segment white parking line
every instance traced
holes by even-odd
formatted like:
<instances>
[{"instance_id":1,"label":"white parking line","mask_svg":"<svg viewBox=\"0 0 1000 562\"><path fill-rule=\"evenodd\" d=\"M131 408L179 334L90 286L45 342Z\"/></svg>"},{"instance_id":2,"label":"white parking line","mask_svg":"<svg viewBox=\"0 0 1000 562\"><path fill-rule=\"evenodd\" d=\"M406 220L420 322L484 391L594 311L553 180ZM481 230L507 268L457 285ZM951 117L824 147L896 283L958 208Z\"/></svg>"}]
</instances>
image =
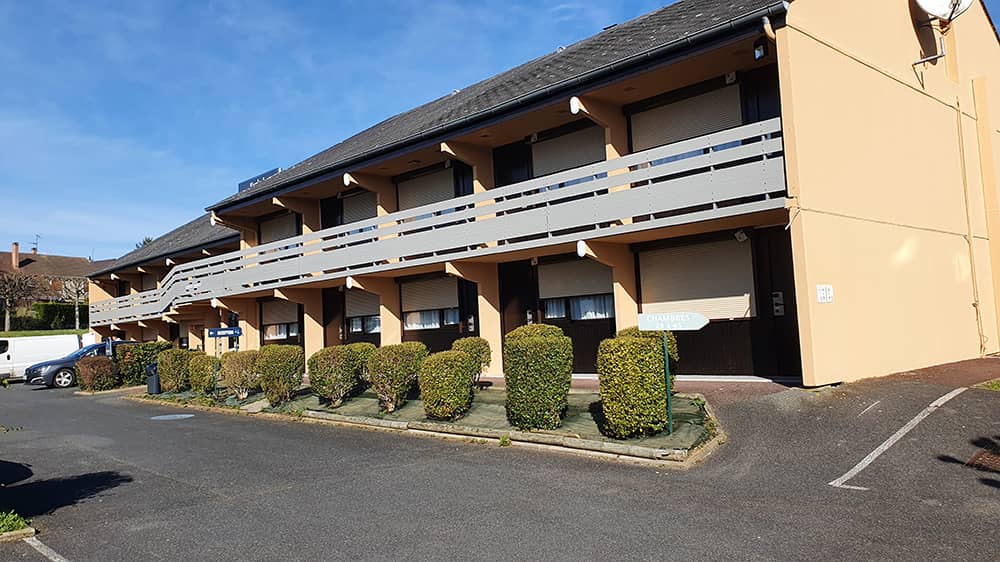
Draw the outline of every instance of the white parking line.
<instances>
[{"instance_id":1,"label":"white parking line","mask_svg":"<svg viewBox=\"0 0 1000 562\"><path fill-rule=\"evenodd\" d=\"M877 401L873 403L869 406L865 408L862 412L859 413L857 417L860 417L864 414L873 408L881 402L882 401L878 400Z\"/></svg>"},{"instance_id":2,"label":"white parking line","mask_svg":"<svg viewBox=\"0 0 1000 562\"><path fill-rule=\"evenodd\" d=\"M60 555L35 537L29 537L22 540L24 541L45 557L52 562L69 562L69 560Z\"/></svg>"},{"instance_id":3,"label":"white parking line","mask_svg":"<svg viewBox=\"0 0 1000 562\"><path fill-rule=\"evenodd\" d=\"M869 489L858 486L846 485L845 482L853 478L915 427L925 418L948 401L968 389L963 387L954 390L938 398L880 445L845 474L838 478L828 483L828 485L839 488L864 491Z\"/></svg>"}]
</instances>

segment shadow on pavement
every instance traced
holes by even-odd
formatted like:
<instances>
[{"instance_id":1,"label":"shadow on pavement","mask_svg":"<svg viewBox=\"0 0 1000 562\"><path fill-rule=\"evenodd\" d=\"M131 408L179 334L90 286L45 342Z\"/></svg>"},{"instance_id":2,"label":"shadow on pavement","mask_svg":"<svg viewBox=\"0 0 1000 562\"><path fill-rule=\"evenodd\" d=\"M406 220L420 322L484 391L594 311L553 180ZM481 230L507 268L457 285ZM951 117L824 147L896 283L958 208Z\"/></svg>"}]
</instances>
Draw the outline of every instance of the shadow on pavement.
<instances>
[{"instance_id":1,"label":"shadow on pavement","mask_svg":"<svg viewBox=\"0 0 1000 562\"><path fill-rule=\"evenodd\" d=\"M51 513L60 508L70 506L126 483L133 482L133 477L114 471L103 471L60 478L38 480L0 489L0 510L8 510L12 509L22 516L28 518ZM8 474L5 466L3 476L5 482ZM20 465L30 474L31 470L24 465ZM16 477L16 469L12 469L11 476ZM15 465L19 463L2 462L6 465Z\"/></svg>"},{"instance_id":2,"label":"shadow on pavement","mask_svg":"<svg viewBox=\"0 0 1000 562\"><path fill-rule=\"evenodd\" d=\"M981 472L1000 475L1000 435L993 438L983 437L971 440L970 443L980 449L968 462L949 455L939 455L937 460L950 464L957 464ZM990 478L979 478L980 483L990 487L1000 489L1000 479Z\"/></svg>"}]
</instances>

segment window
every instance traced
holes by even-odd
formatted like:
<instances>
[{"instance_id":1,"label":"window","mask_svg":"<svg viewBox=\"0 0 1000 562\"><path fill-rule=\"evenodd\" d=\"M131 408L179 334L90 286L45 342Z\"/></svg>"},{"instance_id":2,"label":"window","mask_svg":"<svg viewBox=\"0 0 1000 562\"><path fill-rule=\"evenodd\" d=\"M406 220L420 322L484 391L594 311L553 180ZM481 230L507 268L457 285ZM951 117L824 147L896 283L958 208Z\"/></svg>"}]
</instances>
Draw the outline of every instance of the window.
<instances>
[{"instance_id":1,"label":"window","mask_svg":"<svg viewBox=\"0 0 1000 562\"><path fill-rule=\"evenodd\" d=\"M585 320L608 319L614 317L614 302L613 295L609 294L601 295L574 297L570 297L570 316L571 320Z\"/></svg>"},{"instance_id":2,"label":"window","mask_svg":"<svg viewBox=\"0 0 1000 562\"><path fill-rule=\"evenodd\" d=\"M427 330L440 328L441 324L441 316L439 310L428 310L424 311L408 312L404 314L404 328L407 330Z\"/></svg>"},{"instance_id":3,"label":"window","mask_svg":"<svg viewBox=\"0 0 1000 562\"><path fill-rule=\"evenodd\" d=\"M363 333L363 318L361 317L349 318L349 331L352 333Z\"/></svg>"},{"instance_id":4,"label":"window","mask_svg":"<svg viewBox=\"0 0 1000 562\"><path fill-rule=\"evenodd\" d=\"M361 316L348 318L348 324L349 332L353 334L380 334L380 317L377 315L372 315L370 316Z\"/></svg>"},{"instance_id":5,"label":"window","mask_svg":"<svg viewBox=\"0 0 1000 562\"><path fill-rule=\"evenodd\" d=\"M447 326L448 325L458 325L460 320L459 312L459 308L452 308L443 310L443 324Z\"/></svg>"},{"instance_id":6,"label":"window","mask_svg":"<svg viewBox=\"0 0 1000 562\"><path fill-rule=\"evenodd\" d=\"M283 323L281 324L271 324L263 326L264 332L264 339L268 341L280 340L297 337L299 334L299 323Z\"/></svg>"},{"instance_id":7,"label":"window","mask_svg":"<svg viewBox=\"0 0 1000 562\"><path fill-rule=\"evenodd\" d=\"M7 352L9 348L9 342L7 341L0 341L0 353L7 353Z\"/></svg>"},{"instance_id":8,"label":"window","mask_svg":"<svg viewBox=\"0 0 1000 562\"><path fill-rule=\"evenodd\" d=\"M366 333L373 334L379 334L381 330L380 329L380 317L376 315L364 318L364 329Z\"/></svg>"},{"instance_id":9,"label":"window","mask_svg":"<svg viewBox=\"0 0 1000 562\"><path fill-rule=\"evenodd\" d=\"M551 319L566 318L566 308L565 299L561 298L555 299L547 299L543 300L543 314L545 319Z\"/></svg>"}]
</instances>

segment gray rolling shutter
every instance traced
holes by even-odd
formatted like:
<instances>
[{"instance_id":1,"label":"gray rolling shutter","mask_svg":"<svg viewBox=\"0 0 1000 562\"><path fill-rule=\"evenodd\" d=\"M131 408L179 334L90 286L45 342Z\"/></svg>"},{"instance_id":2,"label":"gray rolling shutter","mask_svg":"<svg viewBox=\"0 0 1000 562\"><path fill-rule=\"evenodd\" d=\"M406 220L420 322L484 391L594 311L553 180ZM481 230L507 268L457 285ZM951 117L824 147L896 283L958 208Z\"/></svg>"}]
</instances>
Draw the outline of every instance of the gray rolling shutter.
<instances>
[{"instance_id":1,"label":"gray rolling shutter","mask_svg":"<svg viewBox=\"0 0 1000 562\"><path fill-rule=\"evenodd\" d=\"M533 173L536 178L557 172L579 167L605 160L606 152L605 146L604 129L598 126L593 126L554 138L532 144L532 157Z\"/></svg>"},{"instance_id":2,"label":"gray rolling shutter","mask_svg":"<svg viewBox=\"0 0 1000 562\"><path fill-rule=\"evenodd\" d=\"M402 311L409 312L423 310L458 308L458 291L456 277L437 277L406 282L401 285Z\"/></svg>"},{"instance_id":3,"label":"gray rolling shutter","mask_svg":"<svg viewBox=\"0 0 1000 562\"><path fill-rule=\"evenodd\" d=\"M539 298L550 298L611 293L613 290L611 269L593 260L586 259L539 265L538 270Z\"/></svg>"},{"instance_id":4,"label":"gray rolling shutter","mask_svg":"<svg viewBox=\"0 0 1000 562\"><path fill-rule=\"evenodd\" d=\"M455 193L453 169L447 168L398 183L398 202L400 211L447 200L453 198Z\"/></svg>"},{"instance_id":5,"label":"gray rolling shutter","mask_svg":"<svg viewBox=\"0 0 1000 562\"><path fill-rule=\"evenodd\" d=\"M754 288L751 245L734 240L702 243L640 253L640 266L642 301L643 313L700 312L710 319L730 319L751 317L755 315Z\"/></svg>"},{"instance_id":6,"label":"gray rolling shutter","mask_svg":"<svg viewBox=\"0 0 1000 562\"><path fill-rule=\"evenodd\" d=\"M377 214L377 198L374 192L365 191L342 198L343 220L345 224L359 221L375 217Z\"/></svg>"},{"instance_id":7,"label":"gray rolling shutter","mask_svg":"<svg viewBox=\"0 0 1000 562\"><path fill-rule=\"evenodd\" d=\"M632 146L636 152L742 125L742 114L739 85L733 85L631 115Z\"/></svg>"},{"instance_id":8,"label":"gray rolling shutter","mask_svg":"<svg viewBox=\"0 0 1000 562\"><path fill-rule=\"evenodd\" d=\"M275 324L296 323L299 321L298 304L288 301L282 300L264 301L261 306L261 324Z\"/></svg>"},{"instance_id":9,"label":"gray rolling shutter","mask_svg":"<svg viewBox=\"0 0 1000 562\"><path fill-rule=\"evenodd\" d=\"M379 314L380 302L378 295L357 289L352 289L345 292L345 317L372 316Z\"/></svg>"},{"instance_id":10,"label":"gray rolling shutter","mask_svg":"<svg viewBox=\"0 0 1000 562\"><path fill-rule=\"evenodd\" d=\"M260 223L260 235L259 243L264 244L296 236L298 228L297 218L295 214L287 214Z\"/></svg>"}]
</instances>

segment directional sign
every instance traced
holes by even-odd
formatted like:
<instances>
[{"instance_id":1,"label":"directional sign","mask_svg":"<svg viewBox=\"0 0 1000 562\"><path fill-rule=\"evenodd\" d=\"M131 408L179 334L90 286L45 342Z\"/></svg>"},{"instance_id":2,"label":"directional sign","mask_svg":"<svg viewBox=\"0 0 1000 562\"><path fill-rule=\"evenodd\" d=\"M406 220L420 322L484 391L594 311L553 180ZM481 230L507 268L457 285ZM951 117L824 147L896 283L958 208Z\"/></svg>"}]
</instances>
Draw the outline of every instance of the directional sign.
<instances>
[{"instance_id":1,"label":"directional sign","mask_svg":"<svg viewBox=\"0 0 1000 562\"><path fill-rule=\"evenodd\" d=\"M226 328L210 328L208 331L208 337L215 338L238 337L242 335L242 330L238 327L228 327Z\"/></svg>"},{"instance_id":2,"label":"directional sign","mask_svg":"<svg viewBox=\"0 0 1000 562\"><path fill-rule=\"evenodd\" d=\"M702 314L695 312L678 312L673 313L639 314L638 319L638 326L640 331L695 331L699 330L708 324L709 320Z\"/></svg>"}]
</instances>

